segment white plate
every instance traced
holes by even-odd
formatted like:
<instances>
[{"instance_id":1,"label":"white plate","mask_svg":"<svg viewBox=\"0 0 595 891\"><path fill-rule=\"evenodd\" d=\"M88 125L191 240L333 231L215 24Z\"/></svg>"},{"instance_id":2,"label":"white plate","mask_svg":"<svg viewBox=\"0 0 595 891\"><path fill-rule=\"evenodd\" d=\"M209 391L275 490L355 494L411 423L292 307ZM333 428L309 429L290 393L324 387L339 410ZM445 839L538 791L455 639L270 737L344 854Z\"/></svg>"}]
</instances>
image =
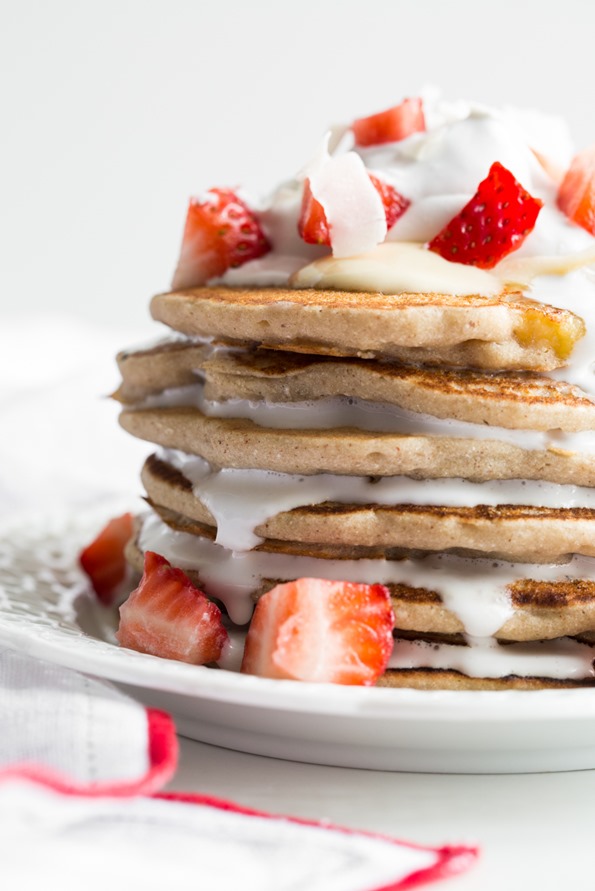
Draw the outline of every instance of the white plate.
<instances>
[{"instance_id":1,"label":"white plate","mask_svg":"<svg viewBox=\"0 0 595 891\"><path fill-rule=\"evenodd\" d=\"M269 680L169 661L119 648L113 636L117 614L97 605L76 562L81 545L90 540L107 516L104 510L101 515L28 518L0 534L0 643L41 658L115 682L147 704L171 712L181 734L205 742L262 755L321 764L389 770L473 773L536 772L595 768L595 693L594 689L485 692L424 691L357 688Z\"/></svg>"}]
</instances>

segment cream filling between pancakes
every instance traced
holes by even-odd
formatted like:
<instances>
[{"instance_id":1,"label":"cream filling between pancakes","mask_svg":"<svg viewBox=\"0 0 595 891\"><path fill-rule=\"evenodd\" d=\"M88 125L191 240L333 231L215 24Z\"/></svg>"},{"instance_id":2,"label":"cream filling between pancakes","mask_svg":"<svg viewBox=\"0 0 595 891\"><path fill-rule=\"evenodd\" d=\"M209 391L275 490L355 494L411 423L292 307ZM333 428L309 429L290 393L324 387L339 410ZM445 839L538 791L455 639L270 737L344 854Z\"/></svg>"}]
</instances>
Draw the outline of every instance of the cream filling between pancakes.
<instances>
[{"instance_id":1,"label":"cream filling between pancakes","mask_svg":"<svg viewBox=\"0 0 595 891\"><path fill-rule=\"evenodd\" d=\"M416 480L403 476L372 478L345 475L321 474L302 476L263 470L214 468L203 458L170 449L159 449L157 457L173 466L191 482L194 494L210 511L217 523L216 543L235 550L249 550L263 541L254 530L275 515L296 508L331 502L362 505L377 504L390 506L402 504L462 507L509 505L521 505L557 508L595 507L595 489L530 480L495 480L477 483L461 479Z\"/></svg>"},{"instance_id":2,"label":"cream filling between pancakes","mask_svg":"<svg viewBox=\"0 0 595 891\"><path fill-rule=\"evenodd\" d=\"M250 420L258 426L273 429L314 430L338 429L348 427L370 432L389 433L418 436L438 436L469 439L501 441L528 450L561 449L572 452L595 454L595 437L592 431L569 433L559 430L543 431L512 429L451 419L441 419L431 415L411 411L398 406L351 397L327 397L312 401L285 403L239 399L221 401L207 400L204 395L204 382L183 387L171 388L135 404L131 409L144 409L186 406L195 407L208 417Z\"/></svg>"},{"instance_id":3,"label":"cream filling between pancakes","mask_svg":"<svg viewBox=\"0 0 595 891\"><path fill-rule=\"evenodd\" d=\"M595 676L594 662L595 650L591 647L568 638L560 638L552 641L539 641L501 645L493 639L470 641L468 646L430 643L423 641L413 641L397 639L388 665L389 669L413 670L418 669L433 669L454 670L470 677L481 678L500 678L509 676L526 677L538 677L561 680L579 680Z\"/></svg>"}]
</instances>

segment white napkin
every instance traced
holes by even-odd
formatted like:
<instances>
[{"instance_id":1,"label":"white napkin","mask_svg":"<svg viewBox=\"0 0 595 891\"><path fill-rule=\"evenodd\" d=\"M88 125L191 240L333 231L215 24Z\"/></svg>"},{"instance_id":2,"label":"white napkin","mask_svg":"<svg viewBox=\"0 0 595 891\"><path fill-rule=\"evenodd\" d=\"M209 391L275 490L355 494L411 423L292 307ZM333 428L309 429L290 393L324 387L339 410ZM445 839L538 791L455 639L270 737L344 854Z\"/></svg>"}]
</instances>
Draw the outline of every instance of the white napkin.
<instances>
[{"instance_id":1,"label":"white napkin","mask_svg":"<svg viewBox=\"0 0 595 891\"><path fill-rule=\"evenodd\" d=\"M187 887L200 876L200 887L215 887L222 891L289 891L363 891L407 887L461 871L475 859L475 851L468 848L429 848L325 825L262 814L208 797L172 795L152 798L140 793L155 792L175 771L177 748L173 726L167 716L148 710L104 682L4 649L0 649L0 830L0 874L7 887L41 887L51 874L53 886L63 889L104 888L116 878L123 887L126 876L141 888Z\"/></svg>"}]
</instances>

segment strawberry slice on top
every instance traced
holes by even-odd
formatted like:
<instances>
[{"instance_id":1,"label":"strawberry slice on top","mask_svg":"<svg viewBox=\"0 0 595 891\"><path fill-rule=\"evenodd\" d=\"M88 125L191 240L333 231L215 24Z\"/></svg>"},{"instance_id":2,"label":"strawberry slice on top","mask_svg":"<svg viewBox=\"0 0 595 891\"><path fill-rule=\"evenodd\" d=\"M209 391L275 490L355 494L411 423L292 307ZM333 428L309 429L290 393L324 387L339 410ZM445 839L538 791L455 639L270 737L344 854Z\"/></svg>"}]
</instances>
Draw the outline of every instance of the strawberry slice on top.
<instances>
[{"instance_id":1,"label":"strawberry slice on top","mask_svg":"<svg viewBox=\"0 0 595 891\"><path fill-rule=\"evenodd\" d=\"M506 168L499 161L491 165L488 175L479 185L476 193L467 204L428 244L428 248L450 261L490 269L511 252L519 248L534 227L543 202L531 196Z\"/></svg>"},{"instance_id":2,"label":"strawberry slice on top","mask_svg":"<svg viewBox=\"0 0 595 891\"><path fill-rule=\"evenodd\" d=\"M90 579L93 588L99 600L105 605L111 605L118 586L124 581L127 573L127 565L124 553L125 546L133 534L133 518L131 513L127 513L111 519L98 535L80 554L79 561L81 566Z\"/></svg>"},{"instance_id":3,"label":"strawberry slice on top","mask_svg":"<svg viewBox=\"0 0 595 891\"><path fill-rule=\"evenodd\" d=\"M333 683L347 685L373 685L386 669L393 646L393 614L389 592L384 586L306 578L278 585L259 598L247 635L241 672L269 678Z\"/></svg>"},{"instance_id":4,"label":"strawberry slice on top","mask_svg":"<svg viewBox=\"0 0 595 891\"><path fill-rule=\"evenodd\" d=\"M203 285L211 278L224 274L227 269L237 267L270 251L271 247L254 212L230 189L213 188L207 194L205 200L190 199L183 237L181 252L172 283L172 289L195 287Z\"/></svg>"},{"instance_id":5,"label":"strawberry slice on top","mask_svg":"<svg viewBox=\"0 0 595 891\"><path fill-rule=\"evenodd\" d=\"M148 550L145 554L144 572L139 585L120 608L120 624L116 636L121 646L160 657L200 665L217 661L228 638L227 633L222 623L221 612L190 580L182 570L172 567L165 558Z\"/></svg>"},{"instance_id":6,"label":"strawberry slice on top","mask_svg":"<svg viewBox=\"0 0 595 891\"><path fill-rule=\"evenodd\" d=\"M309 179L305 180L301 210L298 225L298 231L303 240L308 243L331 246L331 230L323 206L313 195ZM369 174L370 180L376 189L382 201L386 217L387 229L391 228L407 209L410 205L410 201L399 193L394 187L373 174Z\"/></svg>"},{"instance_id":7,"label":"strawberry slice on top","mask_svg":"<svg viewBox=\"0 0 595 891\"><path fill-rule=\"evenodd\" d=\"M399 141L417 132L426 131L426 126L422 98L407 98L398 105L373 115L355 120L352 125L356 146L365 147Z\"/></svg>"},{"instance_id":8,"label":"strawberry slice on top","mask_svg":"<svg viewBox=\"0 0 595 891\"><path fill-rule=\"evenodd\" d=\"M559 187L557 198L558 206L566 215L570 219L595 236L595 146L592 146L576 154Z\"/></svg>"}]
</instances>

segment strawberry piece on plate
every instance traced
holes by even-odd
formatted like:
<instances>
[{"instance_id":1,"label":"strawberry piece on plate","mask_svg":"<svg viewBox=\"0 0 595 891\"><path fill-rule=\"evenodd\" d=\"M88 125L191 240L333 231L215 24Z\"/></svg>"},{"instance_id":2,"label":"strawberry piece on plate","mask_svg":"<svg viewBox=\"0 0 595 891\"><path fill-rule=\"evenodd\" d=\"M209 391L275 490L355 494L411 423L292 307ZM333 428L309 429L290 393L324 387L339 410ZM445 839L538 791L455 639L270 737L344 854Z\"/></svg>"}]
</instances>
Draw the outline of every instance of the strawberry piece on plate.
<instances>
[{"instance_id":1,"label":"strawberry piece on plate","mask_svg":"<svg viewBox=\"0 0 595 891\"><path fill-rule=\"evenodd\" d=\"M495 162L491 167L487 177L479 184L476 194L428 245L429 249L439 254L447 260L488 269L492 268L506 255L519 248L533 228L542 205L542 201L532 197L501 163Z\"/></svg>"},{"instance_id":2,"label":"strawberry piece on plate","mask_svg":"<svg viewBox=\"0 0 595 891\"><path fill-rule=\"evenodd\" d=\"M310 244L331 245L330 227L327 220L323 206L313 195L309 179L305 180L300 217L298 223L298 231L303 240ZM387 228L389 230L410 205L410 201L399 193L394 187L373 174L369 174L370 179L377 191L382 201L386 216Z\"/></svg>"},{"instance_id":3,"label":"strawberry piece on plate","mask_svg":"<svg viewBox=\"0 0 595 891\"><path fill-rule=\"evenodd\" d=\"M595 146L591 146L577 154L573 160L560 185L557 198L558 207L572 220L595 236Z\"/></svg>"},{"instance_id":4,"label":"strawberry piece on plate","mask_svg":"<svg viewBox=\"0 0 595 891\"><path fill-rule=\"evenodd\" d=\"M365 147L398 141L403 139L417 132L425 131L426 125L421 98L407 98L398 105L376 114L355 120L352 125L356 146Z\"/></svg>"},{"instance_id":5,"label":"strawberry piece on plate","mask_svg":"<svg viewBox=\"0 0 595 891\"><path fill-rule=\"evenodd\" d=\"M113 601L113 596L116 590L126 576L127 566L124 554L124 549L133 532L133 519L132 514L126 513L121 516L111 519L91 544L84 548L79 557L81 567L89 577L94 590L99 600L106 605L110 605Z\"/></svg>"},{"instance_id":6,"label":"strawberry piece on plate","mask_svg":"<svg viewBox=\"0 0 595 891\"><path fill-rule=\"evenodd\" d=\"M255 214L232 190L215 188L209 191L204 201L191 198L188 209L180 256L172 284L173 289L201 286L211 278L222 275L227 269L236 267L266 254L271 248Z\"/></svg>"},{"instance_id":7,"label":"strawberry piece on plate","mask_svg":"<svg viewBox=\"0 0 595 891\"><path fill-rule=\"evenodd\" d=\"M219 659L228 636L221 619L221 612L190 580L182 570L172 567L165 558L148 550L145 554L144 573L138 586L120 608L120 624L116 636L121 646L157 656L199 665L214 662Z\"/></svg>"},{"instance_id":8,"label":"strawberry piece on plate","mask_svg":"<svg viewBox=\"0 0 595 891\"><path fill-rule=\"evenodd\" d=\"M386 669L393 646L393 614L389 592L384 586L305 578L276 586L259 599L247 635L241 672L269 678L354 685L373 685Z\"/></svg>"}]
</instances>

